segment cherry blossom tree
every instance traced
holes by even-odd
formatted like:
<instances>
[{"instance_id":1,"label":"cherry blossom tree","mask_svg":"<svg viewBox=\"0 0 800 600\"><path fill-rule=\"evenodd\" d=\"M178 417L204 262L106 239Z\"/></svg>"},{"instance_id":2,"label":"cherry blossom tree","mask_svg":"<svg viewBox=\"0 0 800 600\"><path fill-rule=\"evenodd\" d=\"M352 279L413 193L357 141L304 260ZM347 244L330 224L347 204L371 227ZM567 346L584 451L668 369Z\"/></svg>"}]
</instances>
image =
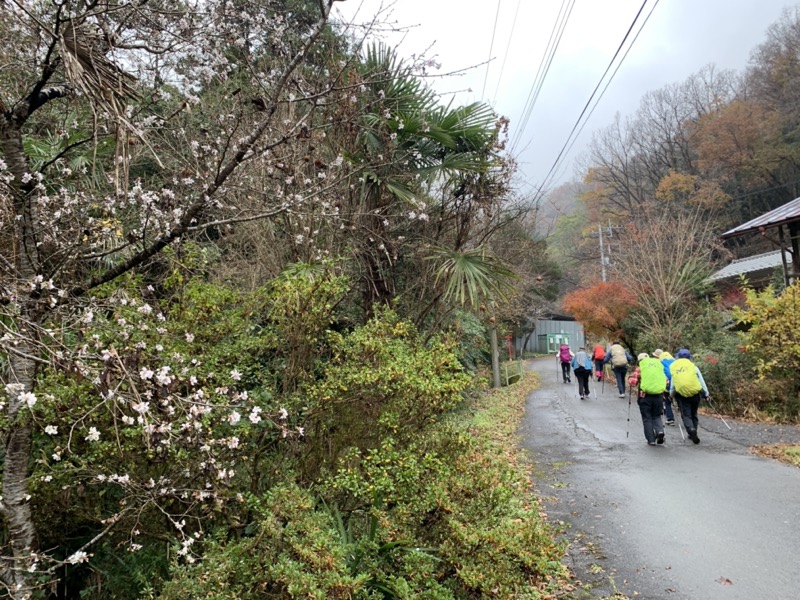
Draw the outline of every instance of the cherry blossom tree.
<instances>
[{"instance_id":1,"label":"cherry blossom tree","mask_svg":"<svg viewBox=\"0 0 800 600\"><path fill-rule=\"evenodd\" d=\"M189 504L220 501L217 491L232 475L231 456L239 443L234 429L221 436L222 428L269 419L286 431L284 412L269 413L238 387L242 372L212 373L175 348L165 357L150 335L178 335L189 345L196 331L171 332L167 312L148 300L148 292L113 291L120 279L151 264L170 246L197 235L223 231L234 223L277 216L313 199L337 176L335 159L324 176L297 180L290 174L265 194L259 175L285 169L280 150L296 140L325 134L311 129L315 114L334 91L343 65L328 21L333 0L299 3L291 13L284 2L72 0L14 0L3 4L0 97L0 246L0 320L2 324L4 465L0 509L7 531L0 576L11 598L28 598L63 565L86 561L94 545L127 514L157 505L183 539L182 553L188 555L198 533L183 517ZM56 439L49 463L67 462L79 472L82 459L115 446L123 453L125 427L135 429L143 447L157 456L159 447L186 444L204 456L181 480L137 480L134 473L95 473L95 481L122 491L128 501L85 546L64 557L38 549L31 470L35 435ZM56 397L47 381L53 371L74 374L97 403L88 409L68 397ZM70 335L88 335L85 344L73 344Z\"/></svg>"}]
</instances>

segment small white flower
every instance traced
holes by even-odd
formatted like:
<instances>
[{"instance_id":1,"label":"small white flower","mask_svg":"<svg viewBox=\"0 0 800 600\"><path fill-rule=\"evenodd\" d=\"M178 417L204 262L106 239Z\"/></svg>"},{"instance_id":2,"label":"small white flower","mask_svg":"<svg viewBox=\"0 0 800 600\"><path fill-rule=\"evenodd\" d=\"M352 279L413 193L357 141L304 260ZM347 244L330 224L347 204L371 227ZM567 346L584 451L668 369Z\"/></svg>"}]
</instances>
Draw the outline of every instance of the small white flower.
<instances>
[{"instance_id":1,"label":"small white flower","mask_svg":"<svg viewBox=\"0 0 800 600\"><path fill-rule=\"evenodd\" d=\"M235 369L230 372L230 374L231 378L235 381L240 381L242 376L242 373Z\"/></svg>"},{"instance_id":2,"label":"small white flower","mask_svg":"<svg viewBox=\"0 0 800 600\"><path fill-rule=\"evenodd\" d=\"M186 333L185 336L185 338L186 342L191 343L193 342L195 337L194 334L190 333Z\"/></svg>"},{"instance_id":3,"label":"small white flower","mask_svg":"<svg viewBox=\"0 0 800 600\"><path fill-rule=\"evenodd\" d=\"M91 427L86 437L85 436L85 440L90 442L94 442L98 441L100 437L100 433L95 427Z\"/></svg>"},{"instance_id":4,"label":"small white flower","mask_svg":"<svg viewBox=\"0 0 800 600\"><path fill-rule=\"evenodd\" d=\"M34 393L30 392L22 392L18 397L21 403L25 403L28 407L32 408L36 403L37 399Z\"/></svg>"},{"instance_id":5,"label":"small white flower","mask_svg":"<svg viewBox=\"0 0 800 600\"><path fill-rule=\"evenodd\" d=\"M139 413L140 414L144 414L148 412L149 412L149 402L146 402L142 401L132 406L133 410Z\"/></svg>"},{"instance_id":6,"label":"small white flower","mask_svg":"<svg viewBox=\"0 0 800 600\"><path fill-rule=\"evenodd\" d=\"M254 424L258 423L262 420L260 416L262 409L256 406L252 410L248 416L249 420Z\"/></svg>"},{"instance_id":7,"label":"small white flower","mask_svg":"<svg viewBox=\"0 0 800 600\"><path fill-rule=\"evenodd\" d=\"M57 452L56 452L52 454L51 457L54 462L60 462L61 460L61 454Z\"/></svg>"},{"instance_id":8,"label":"small white flower","mask_svg":"<svg viewBox=\"0 0 800 600\"><path fill-rule=\"evenodd\" d=\"M49 435L57 435L58 431L58 427L53 425L49 425L45 427L45 433Z\"/></svg>"},{"instance_id":9,"label":"small white flower","mask_svg":"<svg viewBox=\"0 0 800 600\"><path fill-rule=\"evenodd\" d=\"M238 448L239 444L239 438L235 436L230 438L229 438L226 443L229 449L234 449Z\"/></svg>"},{"instance_id":10,"label":"small white flower","mask_svg":"<svg viewBox=\"0 0 800 600\"><path fill-rule=\"evenodd\" d=\"M154 372L150 369L145 367L140 370L139 374L141 379L148 380L152 378L154 374Z\"/></svg>"},{"instance_id":11,"label":"small white flower","mask_svg":"<svg viewBox=\"0 0 800 600\"><path fill-rule=\"evenodd\" d=\"M238 411L234 411L228 416L227 420L230 425L234 425L238 424L241 419L241 415Z\"/></svg>"},{"instance_id":12,"label":"small white flower","mask_svg":"<svg viewBox=\"0 0 800 600\"><path fill-rule=\"evenodd\" d=\"M51 475L47 475L42 478L42 480L45 482L50 482L52 481L52 477Z\"/></svg>"},{"instance_id":13,"label":"small white flower","mask_svg":"<svg viewBox=\"0 0 800 600\"><path fill-rule=\"evenodd\" d=\"M286 420L288 417L288 412L285 408L281 407L279 411L279 418L282 420Z\"/></svg>"},{"instance_id":14,"label":"small white flower","mask_svg":"<svg viewBox=\"0 0 800 600\"><path fill-rule=\"evenodd\" d=\"M78 551L67 558L67 562L74 565L88 561L88 554L83 551Z\"/></svg>"}]
</instances>

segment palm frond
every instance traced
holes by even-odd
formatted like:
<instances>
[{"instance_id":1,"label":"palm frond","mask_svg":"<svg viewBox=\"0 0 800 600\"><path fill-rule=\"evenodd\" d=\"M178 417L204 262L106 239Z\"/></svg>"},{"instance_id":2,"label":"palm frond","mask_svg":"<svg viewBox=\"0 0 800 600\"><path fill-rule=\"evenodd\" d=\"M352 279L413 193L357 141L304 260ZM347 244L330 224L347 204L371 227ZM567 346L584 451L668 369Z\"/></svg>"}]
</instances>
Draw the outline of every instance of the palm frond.
<instances>
[{"instance_id":1,"label":"palm frond","mask_svg":"<svg viewBox=\"0 0 800 600\"><path fill-rule=\"evenodd\" d=\"M449 301L454 301L463 306L468 303L474 308L478 306L482 298L490 300L505 298L511 289L516 278L514 272L490 255L482 247L461 252L445 249L436 249L429 258L440 263L436 271L436 283L445 282L444 298Z\"/></svg>"}]
</instances>

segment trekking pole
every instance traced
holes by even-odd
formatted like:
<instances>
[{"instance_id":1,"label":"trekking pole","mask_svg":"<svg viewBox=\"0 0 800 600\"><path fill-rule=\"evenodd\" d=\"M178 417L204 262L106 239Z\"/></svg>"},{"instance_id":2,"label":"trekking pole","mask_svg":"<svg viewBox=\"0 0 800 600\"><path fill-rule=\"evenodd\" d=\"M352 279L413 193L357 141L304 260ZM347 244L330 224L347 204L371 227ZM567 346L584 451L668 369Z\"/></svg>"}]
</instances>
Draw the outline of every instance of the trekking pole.
<instances>
[{"instance_id":1,"label":"trekking pole","mask_svg":"<svg viewBox=\"0 0 800 600\"><path fill-rule=\"evenodd\" d=\"M602 367L602 377L601 394L605 393L604 392L604 386L606 377L605 372L605 364L603 364Z\"/></svg>"},{"instance_id":2,"label":"trekking pole","mask_svg":"<svg viewBox=\"0 0 800 600\"><path fill-rule=\"evenodd\" d=\"M556 356L556 380L558 384L559 378L559 371L560 363L559 358L560 357Z\"/></svg>"},{"instance_id":3,"label":"trekking pole","mask_svg":"<svg viewBox=\"0 0 800 600\"><path fill-rule=\"evenodd\" d=\"M729 430L733 430L730 426L721 415L719 411L716 408L711 402L710 397L706 396L705 400L725 425Z\"/></svg>"},{"instance_id":4,"label":"trekking pole","mask_svg":"<svg viewBox=\"0 0 800 600\"><path fill-rule=\"evenodd\" d=\"M629 402L627 419L626 434L626 438L630 437L629 436L630 424L631 398L631 390L629 385L629 390L628 394Z\"/></svg>"}]
</instances>

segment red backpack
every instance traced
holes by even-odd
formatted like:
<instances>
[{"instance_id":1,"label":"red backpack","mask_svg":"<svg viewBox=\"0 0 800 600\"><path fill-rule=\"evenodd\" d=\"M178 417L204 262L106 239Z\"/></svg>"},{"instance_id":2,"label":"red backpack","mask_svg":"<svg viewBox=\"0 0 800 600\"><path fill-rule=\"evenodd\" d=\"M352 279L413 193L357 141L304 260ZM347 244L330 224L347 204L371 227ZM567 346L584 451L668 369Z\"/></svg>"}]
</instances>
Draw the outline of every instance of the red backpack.
<instances>
[{"instance_id":1,"label":"red backpack","mask_svg":"<svg viewBox=\"0 0 800 600\"><path fill-rule=\"evenodd\" d=\"M599 344L594 347L593 355L593 359L598 361L603 360L604 360L605 356L605 351L602 345Z\"/></svg>"}]
</instances>

